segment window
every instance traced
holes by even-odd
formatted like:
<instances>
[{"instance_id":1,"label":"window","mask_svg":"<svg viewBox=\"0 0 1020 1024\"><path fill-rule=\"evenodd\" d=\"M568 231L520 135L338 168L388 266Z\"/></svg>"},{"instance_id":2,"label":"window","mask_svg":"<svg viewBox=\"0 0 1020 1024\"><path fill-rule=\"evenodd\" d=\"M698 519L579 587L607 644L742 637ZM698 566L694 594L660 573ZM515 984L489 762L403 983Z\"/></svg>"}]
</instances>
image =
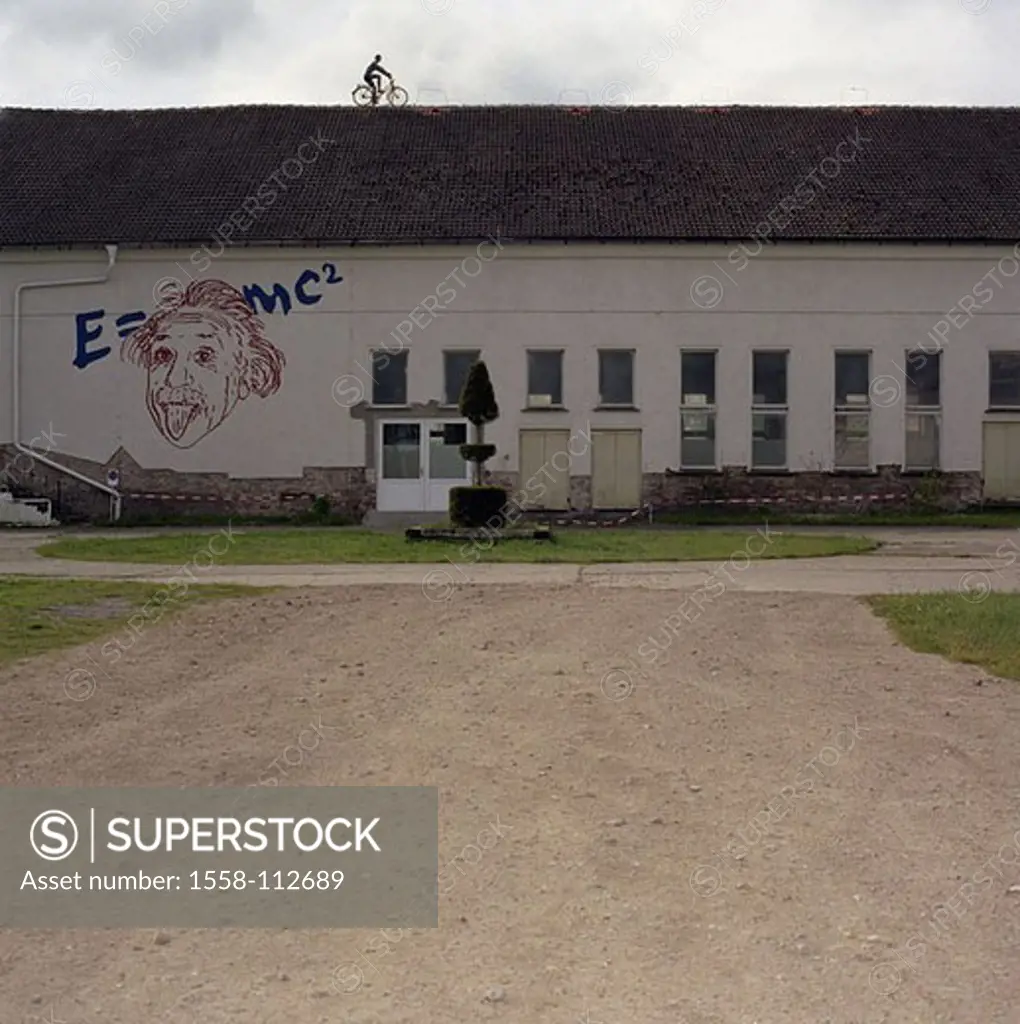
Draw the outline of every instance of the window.
<instances>
[{"instance_id":1,"label":"window","mask_svg":"<svg viewBox=\"0 0 1020 1024\"><path fill-rule=\"evenodd\" d=\"M630 350L600 350L598 354L599 360L599 405L634 406L634 352Z\"/></svg>"},{"instance_id":2,"label":"window","mask_svg":"<svg viewBox=\"0 0 1020 1024\"><path fill-rule=\"evenodd\" d=\"M378 351L372 353L373 405L407 405L407 371L408 351L401 351L393 353Z\"/></svg>"},{"instance_id":3,"label":"window","mask_svg":"<svg viewBox=\"0 0 1020 1024\"><path fill-rule=\"evenodd\" d=\"M904 468L908 470L938 470L940 459L940 432L941 420L940 397L940 353L913 351L906 354L906 430Z\"/></svg>"},{"instance_id":4,"label":"window","mask_svg":"<svg viewBox=\"0 0 1020 1024\"><path fill-rule=\"evenodd\" d=\"M991 352L989 356L989 407L994 408L1020 408L1020 352Z\"/></svg>"},{"instance_id":5,"label":"window","mask_svg":"<svg viewBox=\"0 0 1020 1024\"><path fill-rule=\"evenodd\" d=\"M420 423L396 424L388 423L383 425L382 443L383 447L382 474L385 479L394 480L419 479L421 471Z\"/></svg>"},{"instance_id":6,"label":"window","mask_svg":"<svg viewBox=\"0 0 1020 1024\"><path fill-rule=\"evenodd\" d=\"M444 386L445 404L452 406L458 405L463 387L470 369L473 364L478 361L480 354L479 350L456 350L444 352Z\"/></svg>"},{"instance_id":7,"label":"window","mask_svg":"<svg viewBox=\"0 0 1020 1024\"><path fill-rule=\"evenodd\" d=\"M563 354L562 350L527 350L527 407L532 408L562 406L562 366Z\"/></svg>"},{"instance_id":8,"label":"window","mask_svg":"<svg viewBox=\"0 0 1020 1024\"><path fill-rule=\"evenodd\" d=\"M835 469L869 469L871 465L870 454L870 357L868 353L836 352L835 357L834 463Z\"/></svg>"},{"instance_id":9,"label":"window","mask_svg":"<svg viewBox=\"0 0 1020 1024\"><path fill-rule=\"evenodd\" d=\"M468 442L467 425L462 423L443 423L429 427L429 446L428 475L431 480L464 480L467 474L467 466L460 452L460 446Z\"/></svg>"},{"instance_id":10,"label":"window","mask_svg":"<svg viewBox=\"0 0 1020 1024\"><path fill-rule=\"evenodd\" d=\"M752 437L752 468L785 468L787 463L787 352L767 351L753 352Z\"/></svg>"},{"instance_id":11,"label":"window","mask_svg":"<svg viewBox=\"0 0 1020 1024\"><path fill-rule=\"evenodd\" d=\"M927 353L923 351L907 352L906 365L906 402L909 407L940 407L940 361L941 353Z\"/></svg>"},{"instance_id":12,"label":"window","mask_svg":"<svg viewBox=\"0 0 1020 1024\"><path fill-rule=\"evenodd\" d=\"M692 469L714 469L717 465L715 438L716 416L716 352L682 351L681 356L681 467Z\"/></svg>"}]
</instances>

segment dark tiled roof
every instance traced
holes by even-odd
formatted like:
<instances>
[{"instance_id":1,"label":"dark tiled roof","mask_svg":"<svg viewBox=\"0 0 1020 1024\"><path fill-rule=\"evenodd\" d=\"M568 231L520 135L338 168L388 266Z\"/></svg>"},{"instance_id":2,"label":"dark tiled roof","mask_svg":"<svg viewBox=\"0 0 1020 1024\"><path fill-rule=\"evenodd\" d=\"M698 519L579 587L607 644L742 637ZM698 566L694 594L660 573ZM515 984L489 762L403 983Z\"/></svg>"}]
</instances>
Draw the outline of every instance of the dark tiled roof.
<instances>
[{"instance_id":1,"label":"dark tiled roof","mask_svg":"<svg viewBox=\"0 0 1020 1024\"><path fill-rule=\"evenodd\" d=\"M276 176L288 186L234 239L239 242L414 242L481 238L498 230L509 239L710 240L749 238L773 212L774 238L797 239L1016 241L1020 236L1020 108L595 107L576 113L565 107L445 107L434 113L415 108L361 110L350 107L242 106L215 108L84 112L14 109L0 117L0 246L206 243L221 223ZM333 140L293 181L281 170L303 141L320 136Z\"/></svg>"}]
</instances>

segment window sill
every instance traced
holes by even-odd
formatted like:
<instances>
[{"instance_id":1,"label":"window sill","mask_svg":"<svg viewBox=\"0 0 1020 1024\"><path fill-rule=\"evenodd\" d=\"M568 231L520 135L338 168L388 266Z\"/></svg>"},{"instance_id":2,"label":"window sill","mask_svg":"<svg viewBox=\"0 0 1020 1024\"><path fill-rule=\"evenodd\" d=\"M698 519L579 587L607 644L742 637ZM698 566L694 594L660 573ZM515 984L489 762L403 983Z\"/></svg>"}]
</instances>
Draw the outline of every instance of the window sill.
<instances>
[{"instance_id":1,"label":"window sill","mask_svg":"<svg viewBox=\"0 0 1020 1024\"><path fill-rule=\"evenodd\" d=\"M370 403L368 407L370 410L379 411L393 410L398 411L411 409L412 407L409 403L397 404L380 404Z\"/></svg>"},{"instance_id":2,"label":"window sill","mask_svg":"<svg viewBox=\"0 0 1020 1024\"><path fill-rule=\"evenodd\" d=\"M602 412L640 412L640 408L634 405L626 404L599 404L594 407L593 411Z\"/></svg>"},{"instance_id":3,"label":"window sill","mask_svg":"<svg viewBox=\"0 0 1020 1024\"><path fill-rule=\"evenodd\" d=\"M526 413L535 412L566 412L568 411L566 407L562 405L550 405L546 406L526 406L519 411Z\"/></svg>"},{"instance_id":4,"label":"window sill","mask_svg":"<svg viewBox=\"0 0 1020 1024\"><path fill-rule=\"evenodd\" d=\"M984 415L1020 416L1020 407L989 407Z\"/></svg>"},{"instance_id":5,"label":"window sill","mask_svg":"<svg viewBox=\"0 0 1020 1024\"><path fill-rule=\"evenodd\" d=\"M708 475L715 476L723 476L722 470L717 467L682 467L675 470L667 470L667 475L678 476L704 476Z\"/></svg>"},{"instance_id":6,"label":"window sill","mask_svg":"<svg viewBox=\"0 0 1020 1024\"><path fill-rule=\"evenodd\" d=\"M787 467L750 467L747 472L752 475L756 475L760 476L767 475L792 475L792 471Z\"/></svg>"}]
</instances>

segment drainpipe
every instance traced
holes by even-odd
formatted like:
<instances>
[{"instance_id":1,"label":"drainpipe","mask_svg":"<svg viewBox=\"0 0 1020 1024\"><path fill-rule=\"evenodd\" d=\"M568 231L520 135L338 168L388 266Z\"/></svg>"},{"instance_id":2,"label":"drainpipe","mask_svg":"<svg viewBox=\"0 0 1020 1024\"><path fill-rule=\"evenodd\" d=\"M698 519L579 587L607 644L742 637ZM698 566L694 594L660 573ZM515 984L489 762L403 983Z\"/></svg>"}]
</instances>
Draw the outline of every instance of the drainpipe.
<instances>
[{"instance_id":1,"label":"drainpipe","mask_svg":"<svg viewBox=\"0 0 1020 1024\"><path fill-rule=\"evenodd\" d=\"M106 283L116 261L118 250L118 245L107 244L105 248L108 256L108 264L101 276L73 279L24 282L16 286L14 301L12 363L12 419L14 446L16 450L29 456L42 464L80 481L111 496L112 500L112 519L117 522L121 515L122 499L118 490L62 465L24 445L19 440L21 432L20 413L20 356L21 334L21 296L23 291L30 289L61 287Z\"/></svg>"}]
</instances>

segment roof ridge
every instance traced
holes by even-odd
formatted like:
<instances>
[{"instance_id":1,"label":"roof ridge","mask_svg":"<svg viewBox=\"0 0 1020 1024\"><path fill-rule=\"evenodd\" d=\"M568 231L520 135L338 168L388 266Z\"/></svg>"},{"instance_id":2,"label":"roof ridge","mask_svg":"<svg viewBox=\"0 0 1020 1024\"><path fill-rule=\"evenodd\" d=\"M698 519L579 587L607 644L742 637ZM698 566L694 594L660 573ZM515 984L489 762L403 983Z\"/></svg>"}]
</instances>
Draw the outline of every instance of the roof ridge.
<instances>
[{"instance_id":1,"label":"roof ridge","mask_svg":"<svg viewBox=\"0 0 1020 1024\"><path fill-rule=\"evenodd\" d=\"M587 110L607 110L618 114L630 111L696 111L725 109L752 112L822 112L870 110L885 111L951 112L967 111L998 112L1020 112L1020 105L940 105L869 102L860 103L806 104L757 104L696 102L680 104L564 104L543 103L489 104L427 104L430 108L467 112L490 111L570 111L582 106ZM170 112L201 112L255 110L268 111L311 110L356 112L366 114L390 116L422 108L413 104L400 108L381 107L374 109L361 108L348 103L279 103L265 102L180 106L98 108L74 108L47 106L0 106L0 110L84 115L108 113L139 114Z\"/></svg>"}]
</instances>

